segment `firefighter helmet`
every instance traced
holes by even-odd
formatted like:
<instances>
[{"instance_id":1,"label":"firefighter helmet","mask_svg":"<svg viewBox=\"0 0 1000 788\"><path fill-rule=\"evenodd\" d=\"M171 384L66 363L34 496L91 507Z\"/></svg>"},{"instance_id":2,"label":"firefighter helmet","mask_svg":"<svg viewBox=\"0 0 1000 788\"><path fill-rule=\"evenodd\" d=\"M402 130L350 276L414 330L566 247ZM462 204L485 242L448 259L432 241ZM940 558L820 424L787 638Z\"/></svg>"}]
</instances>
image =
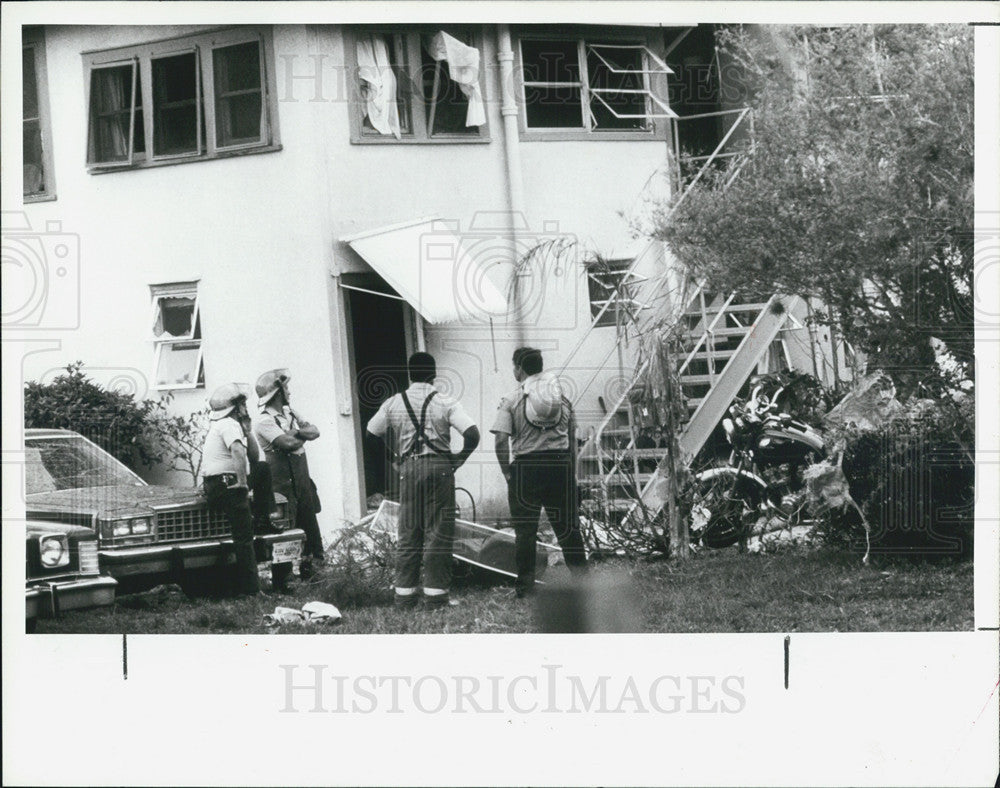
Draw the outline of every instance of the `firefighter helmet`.
<instances>
[{"instance_id":1,"label":"firefighter helmet","mask_svg":"<svg viewBox=\"0 0 1000 788\"><path fill-rule=\"evenodd\" d=\"M263 373L257 380L255 386L256 393L258 397L260 407L263 407L276 395L278 391L283 389L290 379L287 369L276 369Z\"/></svg>"},{"instance_id":2,"label":"firefighter helmet","mask_svg":"<svg viewBox=\"0 0 1000 788\"><path fill-rule=\"evenodd\" d=\"M241 400L245 402L249 394L249 385L244 383L227 383L217 387L209 400L209 405L211 409L210 420L217 420L223 418L231 413Z\"/></svg>"}]
</instances>

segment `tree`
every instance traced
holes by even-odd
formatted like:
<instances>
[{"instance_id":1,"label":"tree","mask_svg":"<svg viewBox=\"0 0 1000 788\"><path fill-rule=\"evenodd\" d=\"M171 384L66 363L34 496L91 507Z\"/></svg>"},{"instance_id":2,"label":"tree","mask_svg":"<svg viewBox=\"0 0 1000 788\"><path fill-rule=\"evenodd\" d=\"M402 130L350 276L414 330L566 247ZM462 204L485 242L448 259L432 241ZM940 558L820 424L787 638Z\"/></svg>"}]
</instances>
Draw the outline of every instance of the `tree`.
<instances>
[{"instance_id":1,"label":"tree","mask_svg":"<svg viewBox=\"0 0 1000 788\"><path fill-rule=\"evenodd\" d=\"M763 297L776 292L820 299L829 308L831 322L849 343L869 356L869 364L892 371L902 393L939 392L970 383L973 376L973 49L971 28L954 25L862 25L830 28L789 27L783 34L793 54L792 65L775 57L773 44L743 27L720 31L720 49L745 78L745 100L753 108L754 134L748 159L727 189L721 172L698 183L668 219L663 211L654 234L667 243L691 273L718 287ZM935 360L944 353L952 360L947 369Z\"/></svg>"}]
</instances>

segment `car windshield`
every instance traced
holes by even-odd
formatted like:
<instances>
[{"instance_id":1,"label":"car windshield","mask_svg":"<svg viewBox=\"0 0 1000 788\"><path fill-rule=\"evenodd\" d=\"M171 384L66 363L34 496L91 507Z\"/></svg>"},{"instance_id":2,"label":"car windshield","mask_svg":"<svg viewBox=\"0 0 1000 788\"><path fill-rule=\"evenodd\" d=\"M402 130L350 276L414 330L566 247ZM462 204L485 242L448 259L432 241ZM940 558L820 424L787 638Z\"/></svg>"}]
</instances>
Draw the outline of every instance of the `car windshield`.
<instances>
[{"instance_id":1,"label":"car windshield","mask_svg":"<svg viewBox=\"0 0 1000 788\"><path fill-rule=\"evenodd\" d=\"M46 438L29 438L26 442L26 493L30 494L60 490L125 485L144 485L143 481L121 463L99 447L80 436L63 436Z\"/></svg>"}]
</instances>

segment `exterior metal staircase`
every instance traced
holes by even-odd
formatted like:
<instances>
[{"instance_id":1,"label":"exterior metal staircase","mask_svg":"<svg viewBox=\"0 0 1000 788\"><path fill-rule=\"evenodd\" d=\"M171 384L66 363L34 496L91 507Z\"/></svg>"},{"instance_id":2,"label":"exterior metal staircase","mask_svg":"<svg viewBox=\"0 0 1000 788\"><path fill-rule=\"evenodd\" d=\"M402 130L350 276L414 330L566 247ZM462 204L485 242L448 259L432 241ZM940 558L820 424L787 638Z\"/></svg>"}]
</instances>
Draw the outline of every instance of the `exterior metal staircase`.
<instances>
[{"instance_id":1,"label":"exterior metal staircase","mask_svg":"<svg viewBox=\"0 0 1000 788\"><path fill-rule=\"evenodd\" d=\"M775 296L765 302L740 302L735 295L712 295L699 287L682 317L683 324L676 353L678 377L689 415L681 425L678 441L682 462L690 462L701 450L729 406L778 337L793 303ZM649 365L648 361L640 365L631 380L583 448L578 459L578 481L584 493L608 520L614 516L627 516L641 504L652 515L665 504L662 485L657 484L657 469L666 452L667 437L644 408L639 396Z\"/></svg>"},{"instance_id":2,"label":"exterior metal staircase","mask_svg":"<svg viewBox=\"0 0 1000 788\"><path fill-rule=\"evenodd\" d=\"M684 329L674 355L681 360L677 369L689 414L681 426L679 441L683 461L691 461L708 439L727 408L781 330L789 304L776 296L764 303L739 301L735 294L711 294L697 284L681 316ZM605 403L605 416L578 451L577 478L584 498L601 512L606 523L617 517L628 517L640 506L655 514L665 503L658 469L669 439L642 404L641 391L650 363L647 359L636 368L615 402ZM747 108L691 116L736 116L726 133L709 156L681 157L675 129L675 195L667 216L681 205L693 187L712 168L726 162L725 188L735 179L749 155L746 149L722 152L750 112ZM654 282L637 282L633 276L642 258L658 249L654 240L634 261L621 285L594 318L594 324L611 308L629 320L618 320L619 374L625 369L620 346L629 334L639 335L650 330L657 317L655 309L631 309L639 287L647 306L661 298L668 276L667 272ZM578 403L613 355L613 349L578 395ZM564 361L563 371L586 341L586 333ZM689 178L682 165L695 166L696 172Z\"/></svg>"}]
</instances>

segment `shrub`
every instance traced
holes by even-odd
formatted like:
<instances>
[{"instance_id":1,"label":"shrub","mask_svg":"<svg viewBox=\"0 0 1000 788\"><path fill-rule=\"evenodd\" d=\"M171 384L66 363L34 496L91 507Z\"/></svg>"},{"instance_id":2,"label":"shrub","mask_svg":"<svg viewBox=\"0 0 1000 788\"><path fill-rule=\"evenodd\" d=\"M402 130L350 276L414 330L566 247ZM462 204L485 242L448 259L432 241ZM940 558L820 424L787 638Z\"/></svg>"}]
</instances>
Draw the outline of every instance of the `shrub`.
<instances>
[{"instance_id":1,"label":"shrub","mask_svg":"<svg viewBox=\"0 0 1000 788\"><path fill-rule=\"evenodd\" d=\"M143 438L149 416L157 404L147 400L137 402L132 394L108 390L93 382L82 371L83 363L78 361L67 366L66 371L48 383L26 382L24 394L24 427L32 428L70 429L80 433L133 469L156 462L158 457Z\"/></svg>"},{"instance_id":2,"label":"shrub","mask_svg":"<svg viewBox=\"0 0 1000 788\"><path fill-rule=\"evenodd\" d=\"M210 411L207 407L184 416L174 415L167 411L166 405L171 401L168 394L162 401L156 402L147 415L146 425L142 439L149 455L166 469L186 473L191 477L192 485L197 485L202 462L202 452L208 428Z\"/></svg>"},{"instance_id":3,"label":"shrub","mask_svg":"<svg viewBox=\"0 0 1000 788\"><path fill-rule=\"evenodd\" d=\"M974 431L974 403L971 395L941 401L909 400L898 415L871 432L845 431L840 436L844 442L843 469L849 482L851 495L863 510L871 528L872 553L929 557L971 557L973 544L973 509L975 496ZM848 510L831 517L820 525L820 535L828 542L855 547L865 544L860 517Z\"/></svg>"}]
</instances>

